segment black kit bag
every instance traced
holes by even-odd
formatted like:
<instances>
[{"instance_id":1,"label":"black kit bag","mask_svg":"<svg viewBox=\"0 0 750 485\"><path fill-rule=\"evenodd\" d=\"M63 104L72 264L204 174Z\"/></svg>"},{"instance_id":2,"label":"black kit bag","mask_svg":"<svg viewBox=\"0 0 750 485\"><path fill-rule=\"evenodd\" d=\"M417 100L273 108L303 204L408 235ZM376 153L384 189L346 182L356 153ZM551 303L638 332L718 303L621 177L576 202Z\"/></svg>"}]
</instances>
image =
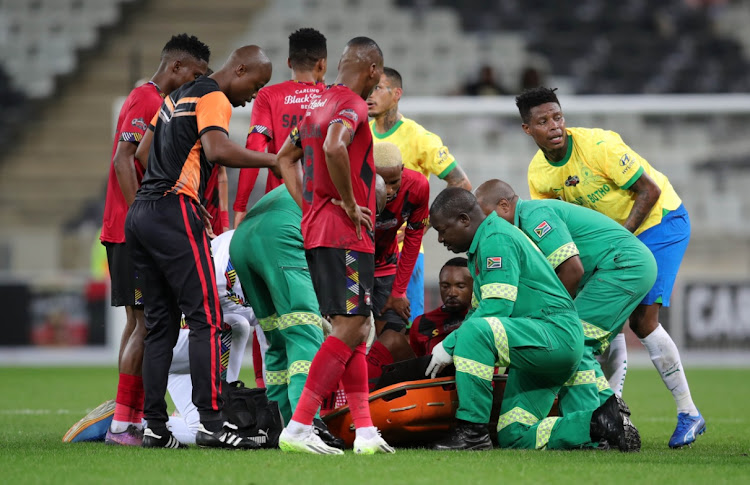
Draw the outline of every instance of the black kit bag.
<instances>
[{"instance_id":1,"label":"black kit bag","mask_svg":"<svg viewBox=\"0 0 750 485\"><path fill-rule=\"evenodd\" d=\"M268 400L265 389L253 388L247 388L241 380L230 383L222 382L222 397L224 401L223 411L227 420L238 427L237 431L240 436L249 438L261 445L262 448L278 448L278 442L283 426L283 419L277 402Z\"/></svg>"}]
</instances>

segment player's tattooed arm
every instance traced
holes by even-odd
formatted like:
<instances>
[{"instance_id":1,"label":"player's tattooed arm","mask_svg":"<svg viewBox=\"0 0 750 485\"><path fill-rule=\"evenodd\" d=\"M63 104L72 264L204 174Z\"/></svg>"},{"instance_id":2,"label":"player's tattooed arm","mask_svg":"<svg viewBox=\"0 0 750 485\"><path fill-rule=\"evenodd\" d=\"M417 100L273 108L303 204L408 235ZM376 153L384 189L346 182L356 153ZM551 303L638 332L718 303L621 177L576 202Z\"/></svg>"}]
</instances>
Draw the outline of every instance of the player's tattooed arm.
<instances>
[{"instance_id":1,"label":"player's tattooed arm","mask_svg":"<svg viewBox=\"0 0 750 485\"><path fill-rule=\"evenodd\" d=\"M661 190L659 187L648 174L644 172L629 189L635 194L635 202L627 218L622 225L631 232L635 232L640 226L646 218L658 200L661 194Z\"/></svg>"},{"instance_id":2,"label":"player's tattooed arm","mask_svg":"<svg viewBox=\"0 0 750 485\"><path fill-rule=\"evenodd\" d=\"M454 168L446 175L444 179L449 187L460 187L470 191L472 190L472 186L467 176L460 166L457 163Z\"/></svg>"},{"instance_id":3,"label":"player's tattooed arm","mask_svg":"<svg viewBox=\"0 0 750 485\"><path fill-rule=\"evenodd\" d=\"M282 178L290 194L298 205L302 208L303 198L303 186L302 188L303 174L301 160L303 156L303 149L297 145L295 137L289 137L282 146L277 155L277 164ZM293 134L297 131L294 129Z\"/></svg>"}]
</instances>

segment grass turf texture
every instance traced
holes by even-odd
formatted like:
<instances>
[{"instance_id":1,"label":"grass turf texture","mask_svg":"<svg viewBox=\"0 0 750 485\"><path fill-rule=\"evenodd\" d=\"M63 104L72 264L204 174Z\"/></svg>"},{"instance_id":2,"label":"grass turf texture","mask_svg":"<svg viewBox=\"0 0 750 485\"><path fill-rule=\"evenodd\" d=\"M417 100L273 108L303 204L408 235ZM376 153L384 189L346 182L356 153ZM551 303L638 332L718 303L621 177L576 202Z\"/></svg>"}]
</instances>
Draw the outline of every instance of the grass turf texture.
<instances>
[{"instance_id":1,"label":"grass turf texture","mask_svg":"<svg viewBox=\"0 0 750 485\"><path fill-rule=\"evenodd\" d=\"M116 370L109 368L0 368L0 481L4 484L55 483L145 483L306 484L310 483L358 485L367 483L412 484L553 483L557 484L636 483L750 483L750 420L747 410L750 399L750 370L687 370L694 398L707 420L707 431L692 448L671 450L666 445L676 422L672 398L653 369L629 370L624 394L643 439L643 450L636 454L594 451L534 451L494 450L490 452L436 452L425 450L399 450L396 455L358 456L349 451L343 456L313 456L282 453L278 450L244 451L207 450L194 447L186 450L149 450L106 446L102 443L63 444L61 438L68 428L88 411L105 400L113 398L116 388ZM246 369L241 377L252 383L251 373Z\"/></svg>"}]
</instances>

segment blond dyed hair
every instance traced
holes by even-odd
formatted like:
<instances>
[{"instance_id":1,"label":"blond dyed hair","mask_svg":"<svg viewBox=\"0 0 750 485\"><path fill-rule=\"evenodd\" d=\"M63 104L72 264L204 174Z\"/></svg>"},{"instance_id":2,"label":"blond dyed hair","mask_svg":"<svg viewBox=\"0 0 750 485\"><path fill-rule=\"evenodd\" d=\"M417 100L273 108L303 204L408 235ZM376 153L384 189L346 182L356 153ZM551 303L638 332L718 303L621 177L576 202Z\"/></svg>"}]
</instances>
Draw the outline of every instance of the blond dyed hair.
<instances>
[{"instance_id":1,"label":"blond dyed hair","mask_svg":"<svg viewBox=\"0 0 750 485\"><path fill-rule=\"evenodd\" d=\"M388 142L381 142L374 145L373 151L374 161L376 168L385 168L400 167L403 165L401 153L399 149L395 144Z\"/></svg>"}]
</instances>

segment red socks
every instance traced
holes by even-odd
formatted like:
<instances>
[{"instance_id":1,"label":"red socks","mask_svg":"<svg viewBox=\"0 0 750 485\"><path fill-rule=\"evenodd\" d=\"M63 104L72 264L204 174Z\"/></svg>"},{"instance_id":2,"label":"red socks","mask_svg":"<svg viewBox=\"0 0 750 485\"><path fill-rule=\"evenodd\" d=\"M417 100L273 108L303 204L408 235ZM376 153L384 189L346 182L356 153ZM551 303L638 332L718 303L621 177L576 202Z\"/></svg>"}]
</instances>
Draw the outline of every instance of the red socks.
<instances>
[{"instance_id":1,"label":"red socks","mask_svg":"<svg viewBox=\"0 0 750 485\"><path fill-rule=\"evenodd\" d=\"M323 398L336 389L341 378L352 355L352 351L346 344L336 337L329 336L324 342L313 359L303 392L298 402L292 420L305 425L311 425L312 421L322 402ZM363 370L366 372L366 365Z\"/></svg>"},{"instance_id":2,"label":"red socks","mask_svg":"<svg viewBox=\"0 0 750 485\"><path fill-rule=\"evenodd\" d=\"M114 420L124 422L135 423L140 424L143 417L144 394L143 381L142 377L138 376L120 373L115 407Z\"/></svg>"},{"instance_id":3,"label":"red socks","mask_svg":"<svg viewBox=\"0 0 750 485\"><path fill-rule=\"evenodd\" d=\"M354 426L358 429L360 428L373 426L369 409L368 374L368 364L366 354L366 343L362 343L355 348L341 379L345 390Z\"/></svg>"},{"instance_id":4,"label":"red socks","mask_svg":"<svg viewBox=\"0 0 750 485\"><path fill-rule=\"evenodd\" d=\"M394 361L392 354L390 352L380 341L376 340L371 347L369 352L366 357L367 364L368 378L369 385L368 386L369 391L372 391L379 378L382 374L382 366L393 363Z\"/></svg>"},{"instance_id":5,"label":"red socks","mask_svg":"<svg viewBox=\"0 0 750 485\"><path fill-rule=\"evenodd\" d=\"M255 377L256 387L259 388L265 388L263 373L263 363L259 341L257 336L257 332L262 330L257 326L253 334L252 350L253 368Z\"/></svg>"}]
</instances>

